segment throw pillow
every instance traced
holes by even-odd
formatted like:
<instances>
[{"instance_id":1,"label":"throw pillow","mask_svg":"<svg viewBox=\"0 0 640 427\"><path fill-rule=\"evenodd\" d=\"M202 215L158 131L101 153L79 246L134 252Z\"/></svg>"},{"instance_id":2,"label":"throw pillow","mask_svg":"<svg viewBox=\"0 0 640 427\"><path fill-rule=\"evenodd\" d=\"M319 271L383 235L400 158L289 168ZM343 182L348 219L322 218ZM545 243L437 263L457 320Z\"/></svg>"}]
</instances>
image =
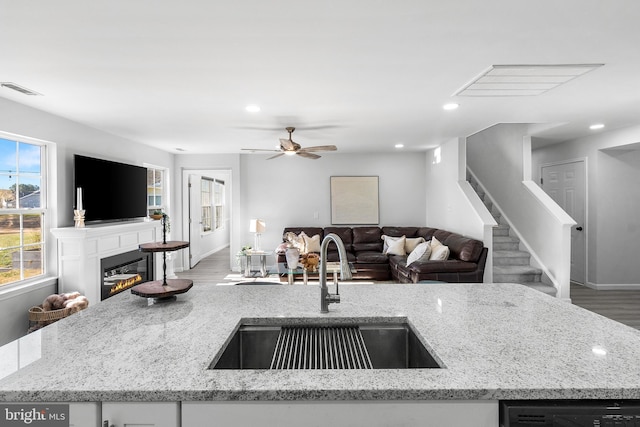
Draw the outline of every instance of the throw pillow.
<instances>
[{"instance_id":1,"label":"throw pillow","mask_svg":"<svg viewBox=\"0 0 640 427\"><path fill-rule=\"evenodd\" d=\"M443 261L448 259L450 252L449 248L441 243L434 236L431 240L431 254L429 260Z\"/></svg>"},{"instance_id":2,"label":"throw pillow","mask_svg":"<svg viewBox=\"0 0 640 427\"><path fill-rule=\"evenodd\" d=\"M300 254L306 253L306 248L303 236L304 232L301 232L300 235L296 235L296 234L292 232L288 232L287 234L286 232L286 239L288 243L289 243L291 247L298 249Z\"/></svg>"},{"instance_id":3,"label":"throw pillow","mask_svg":"<svg viewBox=\"0 0 640 427\"><path fill-rule=\"evenodd\" d=\"M406 240L405 236L400 237L395 240L389 240L387 249L384 253L388 255L400 255L402 256L406 255L405 246L405 240Z\"/></svg>"},{"instance_id":4,"label":"throw pillow","mask_svg":"<svg viewBox=\"0 0 640 427\"><path fill-rule=\"evenodd\" d=\"M417 237L419 238L406 238L405 246L405 250L407 254L409 254L413 252L419 244L425 242L425 239L421 237Z\"/></svg>"},{"instance_id":5,"label":"throw pillow","mask_svg":"<svg viewBox=\"0 0 640 427\"><path fill-rule=\"evenodd\" d=\"M386 253L390 244L406 236L396 237L394 237L386 235L382 235L381 238L384 242L383 247L383 253Z\"/></svg>"},{"instance_id":6,"label":"throw pillow","mask_svg":"<svg viewBox=\"0 0 640 427\"><path fill-rule=\"evenodd\" d=\"M313 235L315 236L310 237L303 232L301 232L301 237L302 235L305 245L306 253L320 253L321 249L320 234Z\"/></svg>"},{"instance_id":7,"label":"throw pillow","mask_svg":"<svg viewBox=\"0 0 640 427\"><path fill-rule=\"evenodd\" d=\"M431 252L430 242L424 242L417 245L414 250L410 253L407 259L407 267L414 262L418 261L429 260Z\"/></svg>"}]
</instances>

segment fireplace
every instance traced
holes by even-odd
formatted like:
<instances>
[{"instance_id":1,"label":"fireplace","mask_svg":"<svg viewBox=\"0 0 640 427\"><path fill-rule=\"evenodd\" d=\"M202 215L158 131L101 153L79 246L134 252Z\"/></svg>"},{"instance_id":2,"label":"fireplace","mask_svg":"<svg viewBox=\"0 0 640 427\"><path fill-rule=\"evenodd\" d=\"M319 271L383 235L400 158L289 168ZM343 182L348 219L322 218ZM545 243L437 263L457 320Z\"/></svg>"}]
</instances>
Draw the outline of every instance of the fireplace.
<instances>
[{"instance_id":1,"label":"fireplace","mask_svg":"<svg viewBox=\"0 0 640 427\"><path fill-rule=\"evenodd\" d=\"M153 253L145 253L138 250L134 250L101 259L101 301L128 289L140 283L154 280L153 257Z\"/></svg>"}]
</instances>

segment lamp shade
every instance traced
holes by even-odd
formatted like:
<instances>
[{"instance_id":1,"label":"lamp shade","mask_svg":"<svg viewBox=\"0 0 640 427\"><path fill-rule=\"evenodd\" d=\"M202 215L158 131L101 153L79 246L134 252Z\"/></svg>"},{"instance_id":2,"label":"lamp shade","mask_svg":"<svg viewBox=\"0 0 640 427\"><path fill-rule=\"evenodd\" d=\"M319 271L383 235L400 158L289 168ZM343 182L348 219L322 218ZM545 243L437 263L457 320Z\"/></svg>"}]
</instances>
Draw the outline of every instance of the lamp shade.
<instances>
[{"instance_id":1,"label":"lamp shade","mask_svg":"<svg viewBox=\"0 0 640 427\"><path fill-rule=\"evenodd\" d=\"M258 233L262 233L267 230L266 229L266 224L264 220L258 219L253 219L251 220L250 221L250 232Z\"/></svg>"}]
</instances>

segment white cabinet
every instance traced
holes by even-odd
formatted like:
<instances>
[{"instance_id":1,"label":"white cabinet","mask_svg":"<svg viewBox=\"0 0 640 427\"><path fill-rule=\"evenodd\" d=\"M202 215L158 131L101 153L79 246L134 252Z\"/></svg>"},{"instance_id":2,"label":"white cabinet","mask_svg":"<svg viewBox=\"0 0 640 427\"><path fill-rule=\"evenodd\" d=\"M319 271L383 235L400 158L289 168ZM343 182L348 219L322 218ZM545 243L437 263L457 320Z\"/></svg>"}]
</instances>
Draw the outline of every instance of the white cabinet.
<instances>
[{"instance_id":1,"label":"white cabinet","mask_svg":"<svg viewBox=\"0 0 640 427\"><path fill-rule=\"evenodd\" d=\"M100 404L96 402L75 402L69 404L69 427L99 427L100 411Z\"/></svg>"},{"instance_id":2,"label":"white cabinet","mask_svg":"<svg viewBox=\"0 0 640 427\"><path fill-rule=\"evenodd\" d=\"M113 427L181 427L179 404L178 402L102 402L102 420L103 424L100 427L106 426Z\"/></svg>"},{"instance_id":3,"label":"white cabinet","mask_svg":"<svg viewBox=\"0 0 640 427\"><path fill-rule=\"evenodd\" d=\"M264 427L276 426L281 427L327 427L357 426L378 427L386 426L455 427L495 427L499 426L498 411L498 401L355 401L333 402L314 401L272 402L182 402L182 427L222 426L245 427L259 426Z\"/></svg>"}]
</instances>

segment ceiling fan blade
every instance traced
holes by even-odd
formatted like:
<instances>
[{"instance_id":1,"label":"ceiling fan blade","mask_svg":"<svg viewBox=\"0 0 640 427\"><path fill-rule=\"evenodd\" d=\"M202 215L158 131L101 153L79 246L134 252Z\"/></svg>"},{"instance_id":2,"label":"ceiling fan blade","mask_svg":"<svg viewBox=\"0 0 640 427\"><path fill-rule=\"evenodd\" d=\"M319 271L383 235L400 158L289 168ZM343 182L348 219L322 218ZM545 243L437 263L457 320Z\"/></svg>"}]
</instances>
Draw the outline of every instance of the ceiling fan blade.
<instances>
[{"instance_id":1,"label":"ceiling fan blade","mask_svg":"<svg viewBox=\"0 0 640 427\"><path fill-rule=\"evenodd\" d=\"M300 150L296 154L303 157L311 159L317 159L321 157L321 156L311 153Z\"/></svg>"},{"instance_id":2,"label":"ceiling fan blade","mask_svg":"<svg viewBox=\"0 0 640 427\"><path fill-rule=\"evenodd\" d=\"M243 148L240 150L244 151L259 152L257 151L264 152L279 152L282 150L270 149L251 149Z\"/></svg>"},{"instance_id":3,"label":"ceiling fan blade","mask_svg":"<svg viewBox=\"0 0 640 427\"><path fill-rule=\"evenodd\" d=\"M327 151L336 151L337 147L334 145L326 145L322 146L314 146L303 148L302 147L302 151L310 152Z\"/></svg>"},{"instance_id":4,"label":"ceiling fan blade","mask_svg":"<svg viewBox=\"0 0 640 427\"><path fill-rule=\"evenodd\" d=\"M295 150L295 149L293 141L289 139L286 139L280 138L280 142L281 146L284 150L290 150L288 151Z\"/></svg>"},{"instance_id":5,"label":"ceiling fan blade","mask_svg":"<svg viewBox=\"0 0 640 427\"><path fill-rule=\"evenodd\" d=\"M280 152L282 153L277 154L266 159L267 160L273 159L284 155L284 153Z\"/></svg>"}]
</instances>

